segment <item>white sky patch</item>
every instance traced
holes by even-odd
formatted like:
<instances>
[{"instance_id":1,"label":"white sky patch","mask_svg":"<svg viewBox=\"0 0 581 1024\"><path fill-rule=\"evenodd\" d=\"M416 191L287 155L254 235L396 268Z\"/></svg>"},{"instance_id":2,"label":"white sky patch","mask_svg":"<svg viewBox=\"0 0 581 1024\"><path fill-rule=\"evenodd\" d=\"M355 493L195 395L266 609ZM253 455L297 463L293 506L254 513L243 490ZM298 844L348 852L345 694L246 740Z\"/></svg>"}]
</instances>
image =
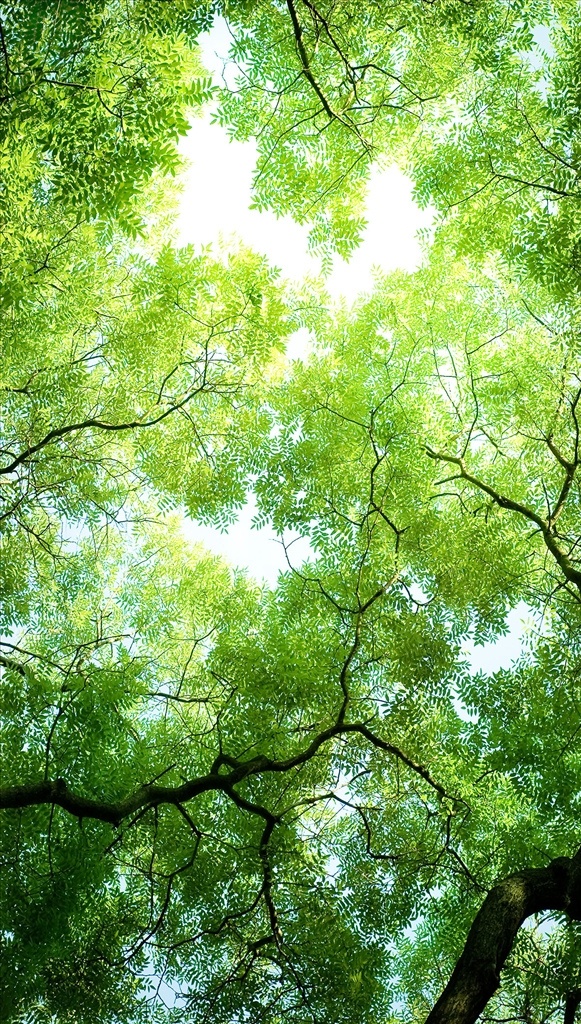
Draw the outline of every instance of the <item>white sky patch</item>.
<instances>
[{"instance_id":1,"label":"white sky patch","mask_svg":"<svg viewBox=\"0 0 581 1024\"><path fill-rule=\"evenodd\" d=\"M364 232L361 244L348 262L336 256L333 271L326 285L333 296L343 295L350 303L362 292L370 291L373 285L373 269L386 273L401 270L412 272L420 266L423 255L417 232L431 227L433 220L433 211L420 209L412 198L412 183L397 167L391 166L386 169L374 168L371 173L366 208L367 227Z\"/></svg>"},{"instance_id":2,"label":"white sky patch","mask_svg":"<svg viewBox=\"0 0 581 1024\"><path fill-rule=\"evenodd\" d=\"M313 337L308 329L303 327L292 333L287 340L286 353L288 360L292 361L296 360L307 361L309 355L313 348Z\"/></svg>"},{"instance_id":3,"label":"white sky patch","mask_svg":"<svg viewBox=\"0 0 581 1024\"><path fill-rule=\"evenodd\" d=\"M202 543L214 553L220 555L235 567L246 569L257 581L263 581L270 587L276 587L279 572L288 570L289 566L283 545L270 527L255 528L252 524L257 512L257 506L254 496L250 495L248 501L240 511L236 523L226 532L185 519L182 528L184 536L193 543ZM291 564L298 568L312 553L308 540L297 535L286 534L285 539Z\"/></svg>"},{"instance_id":4,"label":"white sky patch","mask_svg":"<svg viewBox=\"0 0 581 1024\"><path fill-rule=\"evenodd\" d=\"M308 252L308 228L294 222L290 216L277 218L272 212L250 209L252 176L256 160L255 142L230 141L225 129L206 118L195 121L179 148L190 164L185 176L186 186L181 200L177 226L177 244L213 245L241 240L249 247L265 255L273 265L280 269L284 277L295 280L320 273L320 261ZM422 252L416 232L431 225L431 211L421 211L413 201L411 182L397 167L377 168L371 172L366 213L368 223L361 243L348 263L337 255L325 285L333 298L345 297L350 303L360 294L373 288L373 268L386 273L399 269L412 272L421 264Z\"/></svg>"},{"instance_id":5,"label":"white sky patch","mask_svg":"<svg viewBox=\"0 0 581 1024\"><path fill-rule=\"evenodd\" d=\"M185 175L186 187L182 196L177 224L178 232L177 245L191 244L203 245L241 241L249 247L267 256L272 264L280 268L286 277L296 279L319 272L319 262L307 253L307 229L295 223L290 216L278 218L272 213L250 209L252 176L256 160L256 147L253 141L245 142L231 141L223 128L206 118L194 121L190 131L180 144L180 151L191 164Z\"/></svg>"},{"instance_id":6,"label":"white sky patch","mask_svg":"<svg viewBox=\"0 0 581 1024\"><path fill-rule=\"evenodd\" d=\"M308 228L297 224L290 216L276 217L272 212L250 209L252 176L256 160L255 142L230 141L224 128L206 118L195 120L189 133L180 144L180 150L189 162L177 223L177 244L212 245L240 241L262 254L289 279L296 280L320 273L320 262L308 251ZM412 183L397 167L375 168L371 173L366 212L367 224L361 243L348 263L336 255L333 270L325 283L333 299L342 296L351 302L360 294L373 288L373 268L386 273L399 269L412 272L421 264L422 252L417 233L432 223L432 211L419 209L412 199Z\"/></svg>"},{"instance_id":7,"label":"white sky patch","mask_svg":"<svg viewBox=\"0 0 581 1024\"><path fill-rule=\"evenodd\" d=\"M472 674L481 671L491 674L502 669L509 669L513 663L523 653L526 637L530 627L531 615L531 610L524 602L520 602L509 613L507 617L508 634L493 641L476 647L473 643L466 644L465 649Z\"/></svg>"}]
</instances>

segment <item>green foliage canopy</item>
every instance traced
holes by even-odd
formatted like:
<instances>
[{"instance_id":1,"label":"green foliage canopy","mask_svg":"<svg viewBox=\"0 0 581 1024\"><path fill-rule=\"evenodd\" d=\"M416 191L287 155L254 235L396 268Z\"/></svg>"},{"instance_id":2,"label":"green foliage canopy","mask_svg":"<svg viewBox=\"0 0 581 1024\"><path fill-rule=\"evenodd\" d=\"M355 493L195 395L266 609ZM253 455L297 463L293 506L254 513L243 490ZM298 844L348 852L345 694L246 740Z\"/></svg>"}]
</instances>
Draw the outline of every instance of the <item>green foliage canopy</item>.
<instances>
[{"instance_id":1,"label":"green foliage canopy","mask_svg":"<svg viewBox=\"0 0 581 1024\"><path fill-rule=\"evenodd\" d=\"M11 4L1 16L2 417L0 462L1 542L0 1017L11 1022L253 1021L290 1022L525 1020L571 1024L581 997L580 751L581 559L578 545L581 375L578 335L578 60L581 18L575 4L462 2L201 4ZM167 225L178 137L216 88L218 118L238 138L258 137L256 202L311 224L315 250L348 254L358 240L366 174L375 158L397 157L440 218L422 269L381 279L350 308L330 302L323 279L290 289L264 259L242 248L212 253L174 247ZM289 567L270 589L183 538L183 515L226 527L251 491L285 549ZM240 74L235 88L213 87L197 56L196 39L218 13L228 20ZM510 610L525 608L533 624L512 667L489 674L471 671L466 647L503 636ZM305 361L284 361L285 342L299 326L309 331L313 350ZM297 535L309 542L307 558L295 557Z\"/></svg>"}]
</instances>

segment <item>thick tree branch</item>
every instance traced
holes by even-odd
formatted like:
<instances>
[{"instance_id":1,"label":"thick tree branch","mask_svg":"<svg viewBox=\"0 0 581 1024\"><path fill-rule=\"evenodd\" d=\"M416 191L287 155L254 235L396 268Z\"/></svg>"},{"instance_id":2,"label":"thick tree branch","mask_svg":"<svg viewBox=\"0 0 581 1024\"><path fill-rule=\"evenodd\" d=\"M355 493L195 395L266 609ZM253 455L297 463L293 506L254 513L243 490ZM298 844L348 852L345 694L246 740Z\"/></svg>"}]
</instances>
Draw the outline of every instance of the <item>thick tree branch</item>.
<instances>
[{"instance_id":1,"label":"thick tree branch","mask_svg":"<svg viewBox=\"0 0 581 1024\"><path fill-rule=\"evenodd\" d=\"M370 152L371 146L362 136L358 126L346 112L347 103L341 113L334 111L328 100L313 74L303 39L303 32L293 0L286 0L287 6L291 19L295 41L301 64L302 73L316 95L329 119L340 123L355 135L365 151ZM353 92L353 99L356 99L356 88Z\"/></svg>"},{"instance_id":2,"label":"thick tree branch","mask_svg":"<svg viewBox=\"0 0 581 1024\"><path fill-rule=\"evenodd\" d=\"M202 384L190 392L180 401L175 403L156 416L149 419L138 419L118 424L108 423L95 418L91 418L50 430L40 441L24 450L14 458L12 462L5 466L0 468L0 474L10 474L32 456L55 441L71 433L93 428L105 432L121 432L129 430L153 426L161 422L174 412L178 411L188 404L197 394L206 389L206 383Z\"/></svg>"},{"instance_id":3,"label":"thick tree branch","mask_svg":"<svg viewBox=\"0 0 581 1024\"><path fill-rule=\"evenodd\" d=\"M543 868L526 869L509 876L500 882L489 892L471 926L462 954L444 991L426 1020L426 1024L474 1024L500 984L500 972L511 950L518 931L523 923L530 915L544 911L561 911L574 920L581 920L581 849L571 858L556 858Z\"/></svg>"},{"instance_id":4,"label":"thick tree branch","mask_svg":"<svg viewBox=\"0 0 581 1024\"><path fill-rule=\"evenodd\" d=\"M574 1024L577 1009L581 1001L581 988L577 988L569 992L566 997L564 1013L563 1024Z\"/></svg>"},{"instance_id":5,"label":"thick tree branch","mask_svg":"<svg viewBox=\"0 0 581 1024\"><path fill-rule=\"evenodd\" d=\"M11 658L5 655L0 655L0 667L8 669L20 675L24 678L28 675L25 666L14 658Z\"/></svg>"},{"instance_id":6,"label":"thick tree branch","mask_svg":"<svg viewBox=\"0 0 581 1024\"><path fill-rule=\"evenodd\" d=\"M222 755L217 758L209 774L188 781L177 787L166 787L153 784L143 785L119 801L98 800L75 793L64 779L50 780L14 786L0 787L0 809L21 808L46 804L58 806L73 816L101 820L117 826L126 818L142 810L165 804L179 806L206 792L212 791L223 792L239 803L240 797L233 792L233 787L251 777L271 773L284 773L309 761L324 744L337 737L357 733L374 746L395 757L428 784L441 798L456 799L446 792L445 788L432 777L427 768L407 756L400 748L376 735L364 723L345 723L339 722L317 735L308 747L288 759L280 760L259 756L244 762ZM231 770L223 775L219 769L227 765Z\"/></svg>"},{"instance_id":7,"label":"thick tree branch","mask_svg":"<svg viewBox=\"0 0 581 1024\"><path fill-rule=\"evenodd\" d=\"M293 32L302 67L303 74L316 94L329 118L336 120L337 116L332 109L312 73L307 53L304 45L302 29L292 0L287 0L287 5L291 19L293 28Z\"/></svg>"}]
</instances>

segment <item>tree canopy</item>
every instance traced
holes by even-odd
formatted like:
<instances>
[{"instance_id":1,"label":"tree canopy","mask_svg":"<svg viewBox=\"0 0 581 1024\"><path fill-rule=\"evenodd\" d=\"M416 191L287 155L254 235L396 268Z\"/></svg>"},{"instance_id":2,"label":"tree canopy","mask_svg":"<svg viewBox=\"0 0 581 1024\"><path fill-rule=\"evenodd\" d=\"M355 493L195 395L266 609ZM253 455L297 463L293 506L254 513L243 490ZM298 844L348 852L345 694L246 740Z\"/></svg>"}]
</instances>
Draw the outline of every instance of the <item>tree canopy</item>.
<instances>
[{"instance_id":1,"label":"tree canopy","mask_svg":"<svg viewBox=\"0 0 581 1024\"><path fill-rule=\"evenodd\" d=\"M580 206L581 8L572 0L314 0L149 0L7 3L0 10L0 312L2 415L0 430L0 1018L12 1024L172 1024L372 1024L573 1023L581 998L581 695L581 489ZM177 143L200 114L213 117L236 139L257 139L254 204L307 225L322 276L291 284L245 245L200 250L176 245L173 227L180 160ZM417 272L383 275L351 305L330 300L324 278L336 253L348 257L360 241L370 170L393 160L412 178L417 202L434 209L435 223ZM184 518L227 529L252 493L257 503L256 525L270 524L285 551L287 567L272 588L185 538ZM504 637L515 609L530 621L511 667L473 672L467 648ZM230 73L213 81L200 56L200 36L220 17L231 32ZM301 327L312 340L304 360L286 357L287 340Z\"/></svg>"}]
</instances>

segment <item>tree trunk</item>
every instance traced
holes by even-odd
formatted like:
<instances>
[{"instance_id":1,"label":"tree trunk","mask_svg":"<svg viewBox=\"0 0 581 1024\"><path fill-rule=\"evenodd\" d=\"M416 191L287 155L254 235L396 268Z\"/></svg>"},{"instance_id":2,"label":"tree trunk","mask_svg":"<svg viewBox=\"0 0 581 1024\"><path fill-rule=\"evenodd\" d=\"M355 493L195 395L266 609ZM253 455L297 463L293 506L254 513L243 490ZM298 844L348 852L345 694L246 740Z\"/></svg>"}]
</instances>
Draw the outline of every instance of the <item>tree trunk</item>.
<instances>
[{"instance_id":1,"label":"tree trunk","mask_svg":"<svg viewBox=\"0 0 581 1024\"><path fill-rule=\"evenodd\" d=\"M581 919L581 850L572 858L557 858L544 868L523 870L504 879L491 890L477 914L471 927L463 950L447 986L426 1020L426 1024L474 1024L500 984L500 972L511 950L517 933L522 924L531 914L551 910L562 911L573 919Z\"/></svg>"}]
</instances>

